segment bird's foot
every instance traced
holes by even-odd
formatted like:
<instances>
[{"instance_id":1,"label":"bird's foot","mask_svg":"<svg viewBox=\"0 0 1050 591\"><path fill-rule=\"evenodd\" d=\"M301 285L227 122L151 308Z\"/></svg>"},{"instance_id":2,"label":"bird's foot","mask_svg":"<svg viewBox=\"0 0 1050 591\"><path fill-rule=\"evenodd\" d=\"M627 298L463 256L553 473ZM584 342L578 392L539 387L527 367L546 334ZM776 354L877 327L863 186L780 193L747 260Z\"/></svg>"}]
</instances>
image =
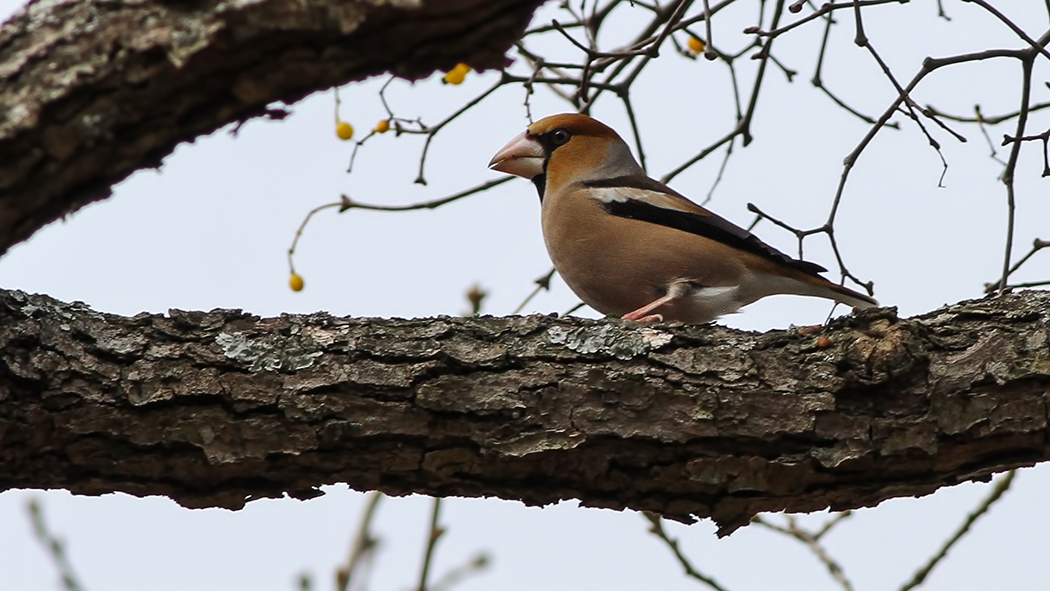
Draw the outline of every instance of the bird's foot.
<instances>
[{"instance_id":1,"label":"bird's foot","mask_svg":"<svg viewBox=\"0 0 1050 591\"><path fill-rule=\"evenodd\" d=\"M640 322L661 322L665 319L662 314L651 314L635 319L630 319Z\"/></svg>"},{"instance_id":2,"label":"bird's foot","mask_svg":"<svg viewBox=\"0 0 1050 591\"><path fill-rule=\"evenodd\" d=\"M656 300L640 308L621 316L622 319L644 322L650 322L663 321L663 316L660 314L649 314L654 310L667 303L675 300L680 297L680 293L675 291Z\"/></svg>"},{"instance_id":3,"label":"bird's foot","mask_svg":"<svg viewBox=\"0 0 1050 591\"><path fill-rule=\"evenodd\" d=\"M660 322L664 319L662 314L648 314L649 310L643 308L630 313L624 314L620 318L624 320L628 320L640 322Z\"/></svg>"}]
</instances>

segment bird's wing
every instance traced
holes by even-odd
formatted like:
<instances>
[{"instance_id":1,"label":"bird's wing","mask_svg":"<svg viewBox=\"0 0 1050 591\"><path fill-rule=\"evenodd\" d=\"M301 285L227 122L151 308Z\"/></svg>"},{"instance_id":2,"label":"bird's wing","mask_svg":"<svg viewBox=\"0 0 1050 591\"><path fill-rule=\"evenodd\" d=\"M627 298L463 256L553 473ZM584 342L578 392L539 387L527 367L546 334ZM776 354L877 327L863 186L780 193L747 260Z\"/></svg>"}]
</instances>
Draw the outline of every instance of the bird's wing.
<instances>
[{"instance_id":1,"label":"bird's wing","mask_svg":"<svg viewBox=\"0 0 1050 591\"><path fill-rule=\"evenodd\" d=\"M714 240L745 252L751 253L778 264L785 265L811 275L816 275L827 270L818 264L793 258L761 241L756 236L698 205L656 180L643 176L632 176L586 181L583 184L603 206L608 213L615 216L642 221L672 228Z\"/></svg>"}]
</instances>

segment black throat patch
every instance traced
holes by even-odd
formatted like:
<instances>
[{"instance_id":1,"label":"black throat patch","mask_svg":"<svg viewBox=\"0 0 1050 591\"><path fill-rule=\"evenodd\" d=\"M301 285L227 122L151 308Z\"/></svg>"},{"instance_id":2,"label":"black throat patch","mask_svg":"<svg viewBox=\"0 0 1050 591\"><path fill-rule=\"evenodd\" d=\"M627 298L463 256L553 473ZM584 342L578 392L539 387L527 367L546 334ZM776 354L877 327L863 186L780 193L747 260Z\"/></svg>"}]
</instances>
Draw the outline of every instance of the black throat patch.
<instances>
[{"instance_id":1,"label":"black throat patch","mask_svg":"<svg viewBox=\"0 0 1050 591\"><path fill-rule=\"evenodd\" d=\"M537 190L540 202L542 203L544 197L546 180L546 173L537 175L530 180L534 185Z\"/></svg>"}]
</instances>

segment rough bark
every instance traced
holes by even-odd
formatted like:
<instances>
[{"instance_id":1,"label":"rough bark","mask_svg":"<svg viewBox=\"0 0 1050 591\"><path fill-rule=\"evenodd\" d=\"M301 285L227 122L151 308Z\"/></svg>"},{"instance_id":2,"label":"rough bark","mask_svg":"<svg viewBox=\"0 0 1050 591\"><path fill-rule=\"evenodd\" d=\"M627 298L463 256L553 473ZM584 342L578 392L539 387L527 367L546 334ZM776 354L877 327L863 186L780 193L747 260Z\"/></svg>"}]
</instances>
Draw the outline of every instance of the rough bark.
<instances>
[{"instance_id":1,"label":"rough bark","mask_svg":"<svg viewBox=\"0 0 1050 591\"><path fill-rule=\"evenodd\" d=\"M294 102L315 91L387 72L414 79L463 61L479 68L503 65L505 51L519 38L539 0L168 0L37 0L0 28L0 254L48 223L110 193L110 187L139 168L154 167L179 144L229 124L267 113L268 104Z\"/></svg>"},{"instance_id":2,"label":"rough bark","mask_svg":"<svg viewBox=\"0 0 1050 591\"><path fill-rule=\"evenodd\" d=\"M320 314L263 319L231 310L117 317L39 296L4 291L0 296L0 487L63 488L83 494L165 495L186 506L239 508L249 499L287 494L301 499L315 496L319 485L337 482L393 494L497 496L536 505L574 498L592 506L646 510L680 520L711 516L728 533L760 511L842 509L873 505L890 497L928 494L939 487L1050 459L1047 424L1050 393L1050 292L1034 292L966 302L910 319L900 319L888 308L834 321L819 337L786 330L757 335L716 326L655 325L543 317L395 320L338 318Z\"/></svg>"}]
</instances>

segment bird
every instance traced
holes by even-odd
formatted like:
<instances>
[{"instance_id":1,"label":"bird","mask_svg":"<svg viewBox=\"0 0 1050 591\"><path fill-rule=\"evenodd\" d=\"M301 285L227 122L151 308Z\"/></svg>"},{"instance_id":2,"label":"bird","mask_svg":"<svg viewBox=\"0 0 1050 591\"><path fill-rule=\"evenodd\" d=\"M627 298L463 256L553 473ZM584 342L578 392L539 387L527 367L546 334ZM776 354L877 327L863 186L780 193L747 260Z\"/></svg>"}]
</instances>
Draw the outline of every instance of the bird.
<instances>
[{"instance_id":1,"label":"bird","mask_svg":"<svg viewBox=\"0 0 1050 591\"><path fill-rule=\"evenodd\" d=\"M494 155L488 168L527 179L535 185L541 200L541 226L547 251L558 273L582 301L602 314L641 322L676 321L692 324L704 324L769 295L790 294L825 298L857 308L877 307L877 300L826 279L820 273L828 270L818 264L790 257L737 226L646 175L626 143L612 128L584 114L571 113L548 116L533 123Z\"/></svg>"}]
</instances>

